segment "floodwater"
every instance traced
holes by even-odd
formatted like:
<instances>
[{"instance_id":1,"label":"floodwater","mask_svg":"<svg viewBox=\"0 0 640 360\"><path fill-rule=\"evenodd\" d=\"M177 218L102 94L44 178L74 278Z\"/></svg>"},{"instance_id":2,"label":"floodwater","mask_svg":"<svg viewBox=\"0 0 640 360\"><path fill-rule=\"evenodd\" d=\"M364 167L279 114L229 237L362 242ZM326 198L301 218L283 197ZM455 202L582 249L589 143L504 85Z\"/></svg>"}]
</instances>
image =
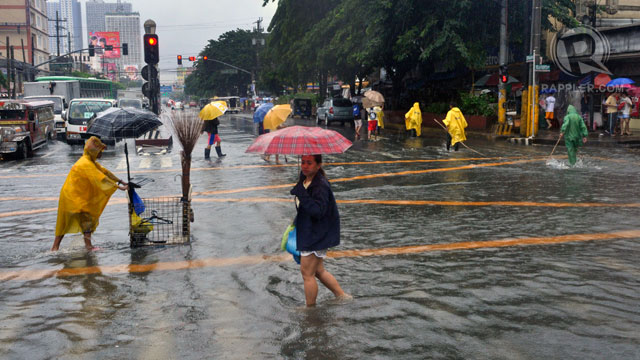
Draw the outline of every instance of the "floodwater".
<instances>
[{"instance_id":1,"label":"floodwater","mask_svg":"<svg viewBox=\"0 0 640 360\"><path fill-rule=\"evenodd\" d=\"M567 168L563 148L559 148L554 159L547 158L552 146L520 146L474 137L466 144L488 156L486 160L464 148L447 154L440 138L408 139L401 135L383 133L384 139L376 142L357 141L345 154L325 156L325 167L335 193L341 216L342 242L325 266L355 299L340 303L321 285L317 308L305 309L301 275L293 259L279 250L281 233L296 214L289 190L298 176L294 158L278 168L244 151L254 139L251 122L225 117L220 128L226 159L203 161L204 134L194 152L192 170L195 221L192 226L193 241L188 245L129 248L125 194L117 192L104 212L93 240L99 251L85 252L80 235L67 235L58 253L51 253L58 193L79 152L61 143L51 144L33 159L0 163L0 357L4 359L268 359L435 358L458 359L640 359L640 213L638 164L640 155L635 149L581 148L579 166ZM154 178L138 192L143 197L180 194L179 148L165 155L131 156L132 175ZM103 165L124 177L124 157L121 143L101 159ZM350 126L333 128L353 138Z\"/></svg>"}]
</instances>

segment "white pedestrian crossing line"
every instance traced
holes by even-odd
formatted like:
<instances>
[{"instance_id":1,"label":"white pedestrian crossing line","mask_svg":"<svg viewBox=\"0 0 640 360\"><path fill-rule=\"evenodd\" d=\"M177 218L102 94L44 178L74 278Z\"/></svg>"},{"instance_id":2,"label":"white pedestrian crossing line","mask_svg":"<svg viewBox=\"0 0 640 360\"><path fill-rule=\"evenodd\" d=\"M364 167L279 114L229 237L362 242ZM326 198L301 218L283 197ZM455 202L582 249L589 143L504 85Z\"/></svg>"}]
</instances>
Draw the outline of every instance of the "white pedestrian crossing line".
<instances>
[{"instance_id":1,"label":"white pedestrian crossing line","mask_svg":"<svg viewBox=\"0 0 640 360\"><path fill-rule=\"evenodd\" d=\"M161 168L171 168L172 166L172 158L168 157L162 157L161 160Z\"/></svg>"},{"instance_id":2,"label":"white pedestrian crossing line","mask_svg":"<svg viewBox=\"0 0 640 360\"><path fill-rule=\"evenodd\" d=\"M151 159L148 157L144 158L139 162L138 168L143 169L149 169L151 165Z\"/></svg>"}]
</instances>

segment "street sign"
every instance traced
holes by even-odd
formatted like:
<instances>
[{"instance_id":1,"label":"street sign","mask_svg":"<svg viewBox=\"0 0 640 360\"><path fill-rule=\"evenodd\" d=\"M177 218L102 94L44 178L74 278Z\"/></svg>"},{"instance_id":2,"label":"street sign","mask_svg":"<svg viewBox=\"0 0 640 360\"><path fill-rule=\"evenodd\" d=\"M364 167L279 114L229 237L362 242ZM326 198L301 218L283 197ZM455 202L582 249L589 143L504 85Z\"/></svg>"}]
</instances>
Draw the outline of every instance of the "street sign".
<instances>
[{"instance_id":1,"label":"street sign","mask_svg":"<svg viewBox=\"0 0 640 360\"><path fill-rule=\"evenodd\" d=\"M141 75L144 80L149 81L150 78L154 78L153 79L157 78L158 72L157 68L154 66L146 65L142 68L141 73Z\"/></svg>"},{"instance_id":2,"label":"street sign","mask_svg":"<svg viewBox=\"0 0 640 360\"><path fill-rule=\"evenodd\" d=\"M163 93L171 93L173 91L173 87L169 85L167 86L160 86L160 92Z\"/></svg>"},{"instance_id":3,"label":"street sign","mask_svg":"<svg viewBox=\"0 0 640 360\"><path fill-rule=\"evenodd\" d=\"M220 73L223 74L237 74L238 72L238 70L234 69L224 69L220 70Z\"/></svg>"},{"instance_id":4,"label":"street sign","mask_svg":"<svg viewBox=\"0 0 640 360\"><path fill-rule=\"evenodd\" d=\"M526 57L526 61L527 63L531 63L534 62L534 56L532 55L527 55ZM537 54L535 63L538 64L542 64L542 57L538 55Z\"/></svg>"},{"instance_id":5,"label":"street sign","mask_svg":"<svg viewBox=\"0 0 640 360\"><path fill-rule=\"evenodd\" d=\"M550 65L546 64L541 64L543 65L536 64L535 67L535 71L540 72L550 72Z\"/></svg>"}]
</instances>

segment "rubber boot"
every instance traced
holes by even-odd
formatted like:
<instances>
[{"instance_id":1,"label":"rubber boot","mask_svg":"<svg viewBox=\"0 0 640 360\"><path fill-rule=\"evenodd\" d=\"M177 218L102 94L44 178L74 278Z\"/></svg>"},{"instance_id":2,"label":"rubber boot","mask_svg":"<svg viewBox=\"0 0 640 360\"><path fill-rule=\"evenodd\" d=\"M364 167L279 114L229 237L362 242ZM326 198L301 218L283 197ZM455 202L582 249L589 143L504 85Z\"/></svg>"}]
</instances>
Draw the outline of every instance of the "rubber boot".
<instances>
[{"instance_id":1,"label":"rubber boot","mask_svg":"<svg viewBox=\"0 0 640 360\"><path fill-rule=\"evenodd\" d=\"M223 157L227 155L225 154L223 154L221 150L221 146L216 146L216 148L215 146L216 152L218 156L219 157Z\"/></svg>"},{"instance_id":2,"label":"rubber boot","mask_svg":"<svg viewBox=\"0 0 640 360\"><path fill-rule=\"evenodd\" d=\"M206 159L210 159L210 155L211 149L209 148L205 148L204 151L204 158Z\"/></svg>"}]
</instances>

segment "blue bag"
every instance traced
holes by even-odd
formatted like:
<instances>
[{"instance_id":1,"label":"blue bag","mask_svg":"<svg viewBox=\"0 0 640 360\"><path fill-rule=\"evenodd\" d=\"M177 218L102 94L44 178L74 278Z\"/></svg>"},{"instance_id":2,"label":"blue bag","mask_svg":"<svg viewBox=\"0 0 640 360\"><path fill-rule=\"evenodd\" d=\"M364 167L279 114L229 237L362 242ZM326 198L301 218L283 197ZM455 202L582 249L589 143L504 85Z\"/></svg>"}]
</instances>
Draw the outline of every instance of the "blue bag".
<instances>
[{"instance_id":1,"label":"blue bag","mask_svg":"<svg viewBox=\"0 0 640 360\"><path fill-rule=\"evenodd\" d=\"M132 194L132 198L131 200L134 207L134 212L135 210L136 215L139 215L145 211L145 207L144 203L137 193L136 194L135 190L131 189Z\"/></svg>"},{"instance_id":2,"label":"blue bag","mask_svg":"<svg viewBox=\"0 0 640 360\"><path fill-rule=\"evenodd\" d=\"M297 244L296 229L294 225L290 225L287 229L283 235L283 250L285 250L291 254L296 262L296 263L300 264L300 253L297 249ZM286 245L284 240L286 239Z\"/></svg>"}]
</instances>

